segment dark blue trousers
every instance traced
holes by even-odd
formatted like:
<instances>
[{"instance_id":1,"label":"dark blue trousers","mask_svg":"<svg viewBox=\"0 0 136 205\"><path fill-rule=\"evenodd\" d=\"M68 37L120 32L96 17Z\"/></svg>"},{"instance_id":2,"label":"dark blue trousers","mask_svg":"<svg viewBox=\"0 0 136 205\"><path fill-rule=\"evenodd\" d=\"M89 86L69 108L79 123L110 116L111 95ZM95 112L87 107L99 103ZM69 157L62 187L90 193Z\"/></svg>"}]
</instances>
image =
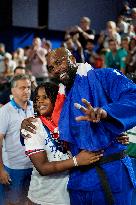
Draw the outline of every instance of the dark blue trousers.
<instances>
[{"instance_id":1,"label":"dark blue trousers","mask_svg":"<svg viewBox=\"0 0 136 205\"><path fill-rule=\"evenodd\" d=\"M70 191L70 199L71 205L109 205L106 200L102 189L100 186L100 189L91 191L72 190L68 190ZM131 203L132 197L132 193L134 190L132 183L128 174L128 170L124 171L122 182L121 190L116 192L115 190L113 193L112 191L115 202L115 204L113 205L132 205ZM112 190L112 187L111 188Z\"/></svg>"}]
</instances>

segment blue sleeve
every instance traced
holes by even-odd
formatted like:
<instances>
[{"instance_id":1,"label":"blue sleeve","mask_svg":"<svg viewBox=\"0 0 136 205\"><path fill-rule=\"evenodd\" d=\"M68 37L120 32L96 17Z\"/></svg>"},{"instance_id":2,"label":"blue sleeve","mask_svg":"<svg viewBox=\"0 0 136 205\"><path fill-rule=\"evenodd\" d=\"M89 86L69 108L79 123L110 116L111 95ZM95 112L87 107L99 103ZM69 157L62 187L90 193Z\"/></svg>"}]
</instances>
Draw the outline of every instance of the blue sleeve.
<instances>
[{"instance_id":1,"label":"blue sleeve","mask_svg":"<svg viewBox=\"0 0 136 205\"><path fill-rule=\"evenodd\" d=\"M107 111L108 115L112 118L111 122L105 121L105 124L107 128L118 134L131 128L135 126L136 126L136 84L135 84L125 76L123 74L116 70L110 69L102 69L100 73L98 73L98 77L108 98L110 99L110 103L107 104L103 106L103 109Z\"/></svg>"}]
</instances>

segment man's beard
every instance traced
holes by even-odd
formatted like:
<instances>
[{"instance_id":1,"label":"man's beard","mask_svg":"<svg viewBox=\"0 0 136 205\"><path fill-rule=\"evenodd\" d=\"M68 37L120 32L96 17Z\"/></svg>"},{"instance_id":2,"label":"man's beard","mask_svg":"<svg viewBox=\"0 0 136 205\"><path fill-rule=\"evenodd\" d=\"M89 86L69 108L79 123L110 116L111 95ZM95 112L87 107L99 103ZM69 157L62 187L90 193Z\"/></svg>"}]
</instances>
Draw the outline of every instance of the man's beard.
<instances>
[{"instance_id":1,"label":"man's beard","mask_svg":"<svg viewBox=\"0 0 136 205\"><path fill-rule=\"evenodd\" d=\"M52 78L54 79L51 80L56 81L54 82L58 84L61 83L66 86L66 90L70 90L70 89L72 86L76 75L77 67L78 69L77 65L74 65L70 63L68 63L68 67L66 79L64 81L62 80L61 82L60 75L58 75Z\"/></svg>"}]
</instances>

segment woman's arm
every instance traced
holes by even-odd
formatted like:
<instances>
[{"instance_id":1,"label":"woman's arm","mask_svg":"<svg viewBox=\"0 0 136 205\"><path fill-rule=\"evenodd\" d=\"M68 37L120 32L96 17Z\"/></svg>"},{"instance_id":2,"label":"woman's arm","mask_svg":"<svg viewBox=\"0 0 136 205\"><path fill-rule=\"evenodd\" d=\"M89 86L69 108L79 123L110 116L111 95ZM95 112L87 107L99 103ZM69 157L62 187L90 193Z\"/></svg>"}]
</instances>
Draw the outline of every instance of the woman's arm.
<instances>
[{"instance_id":1,"label":"woman's arm","mask_svg":"<svg viewBox=\"0 0 136 205\"><path fill-rule=\"evenodd\" d=\"M72 168L75 166L88 165L97 161L103 156L102 151L98 152L81 151L77 156L70 159L68 159L60 161L55 161L49 162L48 159L47 154L45 150L45 139L48 139L48 134L42 125L40 119L37 119L37 122L33 122L36 128L36 133L34 134L30 133L30 136L32 137L26 138L24 140L26 153L30 158L33 164L37 170L41 175L46 175L60 172L71 169ZM27 134L28 134L27 130L26 133Z\"/></svg>"},{"instance_id":2,"label":"woman's arm","mask_svg":"<svg viewBox=\"0 0 136 205\"><path fill-rule=\"evenodd\" d=\"M59 161L55 161L49 162L47 156L46 151L39 152L34 154L30 155L29 156L33 164L37 170L40 174L41 175L47 175L64 171L68 170L76 166L89 165L97 161L103 156L102 152L94 152L84 151L84 150L80 152L76 157L65 160Z\"/></svg>"}]
</instances>

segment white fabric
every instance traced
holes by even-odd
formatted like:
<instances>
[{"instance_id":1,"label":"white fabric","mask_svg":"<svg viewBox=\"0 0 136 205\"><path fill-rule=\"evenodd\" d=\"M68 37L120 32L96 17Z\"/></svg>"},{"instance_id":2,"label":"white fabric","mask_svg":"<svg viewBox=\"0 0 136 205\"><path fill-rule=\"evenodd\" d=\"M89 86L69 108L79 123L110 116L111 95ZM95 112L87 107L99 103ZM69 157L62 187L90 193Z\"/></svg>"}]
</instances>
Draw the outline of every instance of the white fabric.
<instances>
[{"instance_id":1,"label":"white fabric","mask_svg":"<svg viewBox=\"0 0 136 205\"><path fill-rule=\"evenodd\" d=\"M42 127L40 126L39 125L39 120L41 119L37 119L37 122L33 123L37 128L36 132L37 132L36 136L34 133L34 135L31 133L27 131L22 129L21 132L22 134L26 136L28 134L33 137L28 138L25 138L24 141L25 145L25 149L26 151L31 150L40 149L44 150L45 139ZM37 137L37 135L39 136L41 137ZM48 134L46 133L45 133L46 135Z\"/></svg>"},{"instance_id":2,"label":"white fabric","mask_svg":"<svg viewBox=\"0 0 136 205\"><path fill-rule=\"evenodd\" d=\"M3 164L12 169L26 169L32 167L32 165L29 159L29 158L26 157L25 152L25 147L21 145L20 138L20 129L22 120L33 115L33 107L31 103L30 107L29 105L26 111L24 111L21 109L16 109L12 106L10 102L0 108L0 134L2 134L5 136L4 139L2 152L3 158Z\"/></svg>"},{"instance_id":3,"label":"white fabric","mask_svg":"<svg viewBox=\"0 0 136 205\"><path fill-rule=\"evenodd\" d=\"M60 94L64 94L65 96L65 87L61 82L59 85L59 89L58 93Z\"/></svg>"},{"instance_id":4,"label":"white fabric","mask_svg":"<svg viewBox=\"0 0 136 205\"><path fill-rule=\"evenodd\" d=\"M33 172L31 178L30 186L29 188L28 197L32 202L43 205L70 205L69 196L67 189L67 184L69 176L67 171L64 172L53 174L46 176L41 176L35 168L34 167ZM41 122L39 118L38 121L33 124L35 124L37 128L36 130L36 134L33 134L28 132L27 134L31 135L31 138L25 139L26 152L33 149L34 150L33 154L35 154L36 150L42 149L46 150L47 156L49 161L57 161L64 160L69 158L68 154L64 154L58 150L57 149L56 147L52 142Z\"/></svg>"},{"instance_id":5,"label":"white fabric","mask_svg":"<svg viewBox=\"0 0 136 205\"><path fill-rule=\"evenodd\" d=\"M88 71L93 69L93 68L90 64L86 63L85 64L83 63L79 63L78 65L77 74L79 74L81 76L87 76Z\"/></svg>"},{"instance_id":6,"label":"white fabric","mask_svg":"<svg viewBox=\"0 0 136 205\"><path fill-rule=\"evenodd\" d=\"M129 137L129 141L133 143L136 143L136 126L131 129L127 131L127 133Z\"/></svg>"}]
</instances>

